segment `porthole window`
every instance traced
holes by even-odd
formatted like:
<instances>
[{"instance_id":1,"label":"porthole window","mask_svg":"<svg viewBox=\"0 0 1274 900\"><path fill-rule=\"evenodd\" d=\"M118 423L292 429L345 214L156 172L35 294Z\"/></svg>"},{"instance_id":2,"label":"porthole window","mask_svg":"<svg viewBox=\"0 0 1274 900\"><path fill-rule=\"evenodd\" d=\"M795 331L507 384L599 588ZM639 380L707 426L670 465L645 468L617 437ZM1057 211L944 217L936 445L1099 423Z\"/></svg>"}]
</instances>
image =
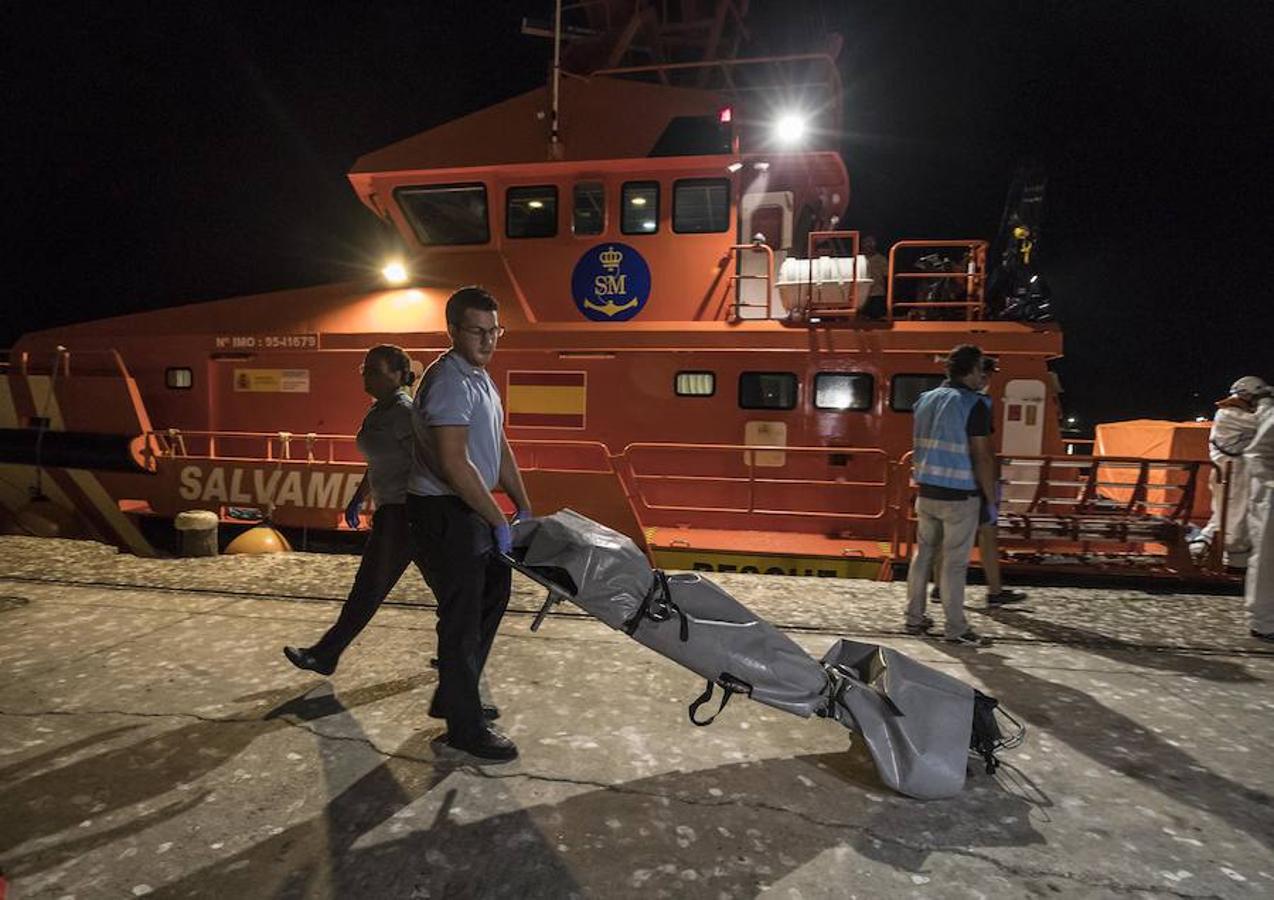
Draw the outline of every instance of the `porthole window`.
<instances>
[{"instance_id":1,"label":"porthole window","mask_svg":"<svg viewBox=\"0 0 1274 900\"><path fill-rule=\"evenodd\" d=\"M165 379L168 389L183 390L187 390L193 388L193 374L192 369L181 367L171 367L166 369Z\"/></svg>"},{"instance_id":2,"label":"porthole window","mask_svg":"<svg viewBox=\"0 0 1274 900\"><path fill-rule=\"evenodd\" d=\"M715 374L711 372L699 371L691 372L678 372L675 379L675 392L677 396L692 397L709 397L715 395Z\"/></svg>"},{"instance_id":3,"label":"porthole window","mask_svg":"<svg viewBox=\"0 0 1274 900\"><path fill-rule=\"evenodd\" d=\"M946 380L945 376L936 374L900 374L894 376L891 383L890 408L895 411L910 412L921 394L940 385Z\"/></svg>"},{"instance_id":4,"label":"porthole window","mask_svg":"<svg viewBox=\"0 0 1274 900\"><path fill-rule=\"evenodd\" d=\"M740 375L739 388L739 407L746 409L775 409L786 410L796 407L798 392L798 379L795 374L786 372L745 372Z\"/></svg>"},{"instance_id":5,"label":"porthole window","mask_svg":"<svg viewBox=\"0 0 1274 900\"><path fill-rule=\"evenodd\" d=\"M815 376L815 408L822 410L851 411L864 411L872 408L874 388L874 379L872 375L864 373L843 373L821 372Z\"/></svg>"}]
</instances>

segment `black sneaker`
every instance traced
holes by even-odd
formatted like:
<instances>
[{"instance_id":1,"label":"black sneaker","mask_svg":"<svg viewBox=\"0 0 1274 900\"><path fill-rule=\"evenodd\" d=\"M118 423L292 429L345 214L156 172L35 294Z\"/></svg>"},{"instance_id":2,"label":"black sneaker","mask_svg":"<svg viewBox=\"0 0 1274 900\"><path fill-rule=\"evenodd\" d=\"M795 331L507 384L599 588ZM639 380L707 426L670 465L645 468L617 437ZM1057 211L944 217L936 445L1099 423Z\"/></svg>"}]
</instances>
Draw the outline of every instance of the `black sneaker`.
<instances>
[{"instance_id":1,"label":"black sneaker","mask_svg":"<svg viewBox=\"0 0 1274 900\"><path fill-rule=\"evenodd\" d=\"M986 599L989 607L997 607L1022 602L1027 599L1027 595L1023 592L1007 588L1002 588L998 593L994 594L988 593Z\"/></svg>"},{"instance_id":2,"label":"black sneaker","mask_svg":"<svg viewBox=\"0 0 1274 900\"><path fill-rule=\"evenodd\" d=\"M929 596L931 601L941 603L940 585L935 584L932 588Z\"/></svg>"},{"instance_id":3,"label":"black sneaker","mask_svg":"<svg viewBox=\"0 0 1274 900\"><path fill-rule=\"evenodd\" d=\"M496 761L510 761L517 758L518 751L513 741L491 728L486 728L479 734L467 739L454 738L446 734L442 739L451 748L481 759Z\"/></svg>"},{"instance_id":4,"label":"black sneaker","mask_svg":"<svg viewBox=\"0 0 1274 900\"><path fill-rule=\"evenodd\" d=\"M498 707L492 704L484 704L481 705L482 717L485 721L494 721L500 717L500 711ZM428 717L436 719L446 719L446 713L442 710L435 693L434 699L431 703L428 712Z\"/></svg>"},{"instance_id":5,"label":"black sneaker","mask_svg":"<svg viewBox=\"0 0 1274 900\"><path fill-rule=\"evenodd\" d=\"M1250 629L1250 636L1259 640L1274 643L1274 632L1260 632L1254 629Z\"/></svg>"},{"instance_id":6,"label":"black sneaker","mask_svg":"<svg viewBox=\"0 0 1274 900\"><path fill-rule=\"evenodd\" d=\"M907 634L916 635L920 635L928 633L934 625L934 620L928 616L923 616L920 624L914 625L907 623L904 625L904 629Z\"/></svg>"},{"instance_id":7,"label":"black sneaker","mask_svg":"<svg viewBox=\"0 0 1274 900\"><path fill-rule=\"evenodd\" d=\"M288 661L299 669L312 671L325 676L333 674L336 668L336 662L324 660L313 654L309 648L299 648L285 645L283 652Z\"/></svg>"},{"instance_id":8,"label":"black sneaker","mask_svg":"<svg viewBox=\"0 0 1274 900\"><path fill-rule=\"evenodd\" d=\"M948 642L975 647L985 647L990 646L991 642L990 638L981 635L972 629L968 629L961 635L954 637L948 637L944 639Z\"/></svg>"}]
</instances>

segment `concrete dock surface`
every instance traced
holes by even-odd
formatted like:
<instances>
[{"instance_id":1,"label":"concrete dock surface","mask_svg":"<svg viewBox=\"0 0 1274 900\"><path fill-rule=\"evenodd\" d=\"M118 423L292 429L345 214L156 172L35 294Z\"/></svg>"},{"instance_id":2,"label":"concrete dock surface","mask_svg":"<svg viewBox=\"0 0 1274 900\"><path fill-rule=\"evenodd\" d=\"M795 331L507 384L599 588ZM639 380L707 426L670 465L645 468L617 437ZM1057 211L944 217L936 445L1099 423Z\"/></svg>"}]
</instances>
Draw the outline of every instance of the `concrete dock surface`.
<instances>
[{"instance_id":1,"label":"concrete dock surface","mask_svg":"<svg viewBox=\"0 0 1274 900\"><path fill-rule=\"evenodd\" d=\"M566 897L1274 897L1274 647L1248 638L1240 598L1124 589L1031 588L1027 604L989 613L980 587L969 589L969 621L996 644L976 650L902 634L903 585L771 576L711 576L818 657L840 636L885 643L980 687L1028 726L1028 739L993 777L971 760L966 788L955 798L921 803L882 786L865 751L833 720L804 720L738 698L706 729L689 724L685 707L704 687L698 677L568 606L531 633L542 591L521 577L487 670L485 687L522 754L513 764L482 765L437 743L445 724L424 714L435 686L433 598L410 571L330 679L294 669L280 654L283 644L311 644L335 618L358 562L353 556L313 554L144 561L94 543L3 536L0 547L0 857L10 900L102 897L321 898Z\"/></svg>"}]
</instances>

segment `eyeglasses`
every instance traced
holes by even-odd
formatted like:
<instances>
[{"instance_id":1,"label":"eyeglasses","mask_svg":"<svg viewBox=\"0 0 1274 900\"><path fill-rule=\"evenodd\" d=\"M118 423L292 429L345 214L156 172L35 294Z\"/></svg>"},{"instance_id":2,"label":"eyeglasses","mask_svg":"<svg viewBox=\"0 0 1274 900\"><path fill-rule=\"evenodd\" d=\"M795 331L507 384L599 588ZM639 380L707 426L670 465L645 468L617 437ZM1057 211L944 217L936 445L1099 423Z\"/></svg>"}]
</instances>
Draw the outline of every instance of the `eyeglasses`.
<instances>
[{"instance_id":1,"label":"eyeglasses","mask_svg":"<svg viewBox=\"0 0 1274 900\"><path fill-rule=\"evenodd\" d=\"M491 328L483 328L475 326L466 326L456 325L457 330L477 337L481 340L488 338L492 340L496 340L504 335L506 331L505 326L495 326Z\"/></svg>"}]
</instances>

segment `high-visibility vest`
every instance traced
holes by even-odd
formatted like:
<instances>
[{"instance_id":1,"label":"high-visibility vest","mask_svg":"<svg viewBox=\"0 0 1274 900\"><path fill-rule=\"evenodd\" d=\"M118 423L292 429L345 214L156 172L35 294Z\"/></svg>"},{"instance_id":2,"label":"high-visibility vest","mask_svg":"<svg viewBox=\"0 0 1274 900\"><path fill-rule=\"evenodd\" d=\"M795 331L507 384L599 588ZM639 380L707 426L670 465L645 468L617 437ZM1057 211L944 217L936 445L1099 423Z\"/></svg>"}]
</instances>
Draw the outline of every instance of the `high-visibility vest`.
<instances>
[{"instance_id":1,"label":"high-visibility vest","mask_svg":"<svg viewBox=\"0 0 1274 900\"><path fill-rule=\"evenodd\" d=\"M921 394L914 408L913 437L913 465L915 481L920 484L974 492L978 490L967 434L968 416L976 404L984 400L982 395L971 390L944 385Z\"/></svg>"}]
</instances>

